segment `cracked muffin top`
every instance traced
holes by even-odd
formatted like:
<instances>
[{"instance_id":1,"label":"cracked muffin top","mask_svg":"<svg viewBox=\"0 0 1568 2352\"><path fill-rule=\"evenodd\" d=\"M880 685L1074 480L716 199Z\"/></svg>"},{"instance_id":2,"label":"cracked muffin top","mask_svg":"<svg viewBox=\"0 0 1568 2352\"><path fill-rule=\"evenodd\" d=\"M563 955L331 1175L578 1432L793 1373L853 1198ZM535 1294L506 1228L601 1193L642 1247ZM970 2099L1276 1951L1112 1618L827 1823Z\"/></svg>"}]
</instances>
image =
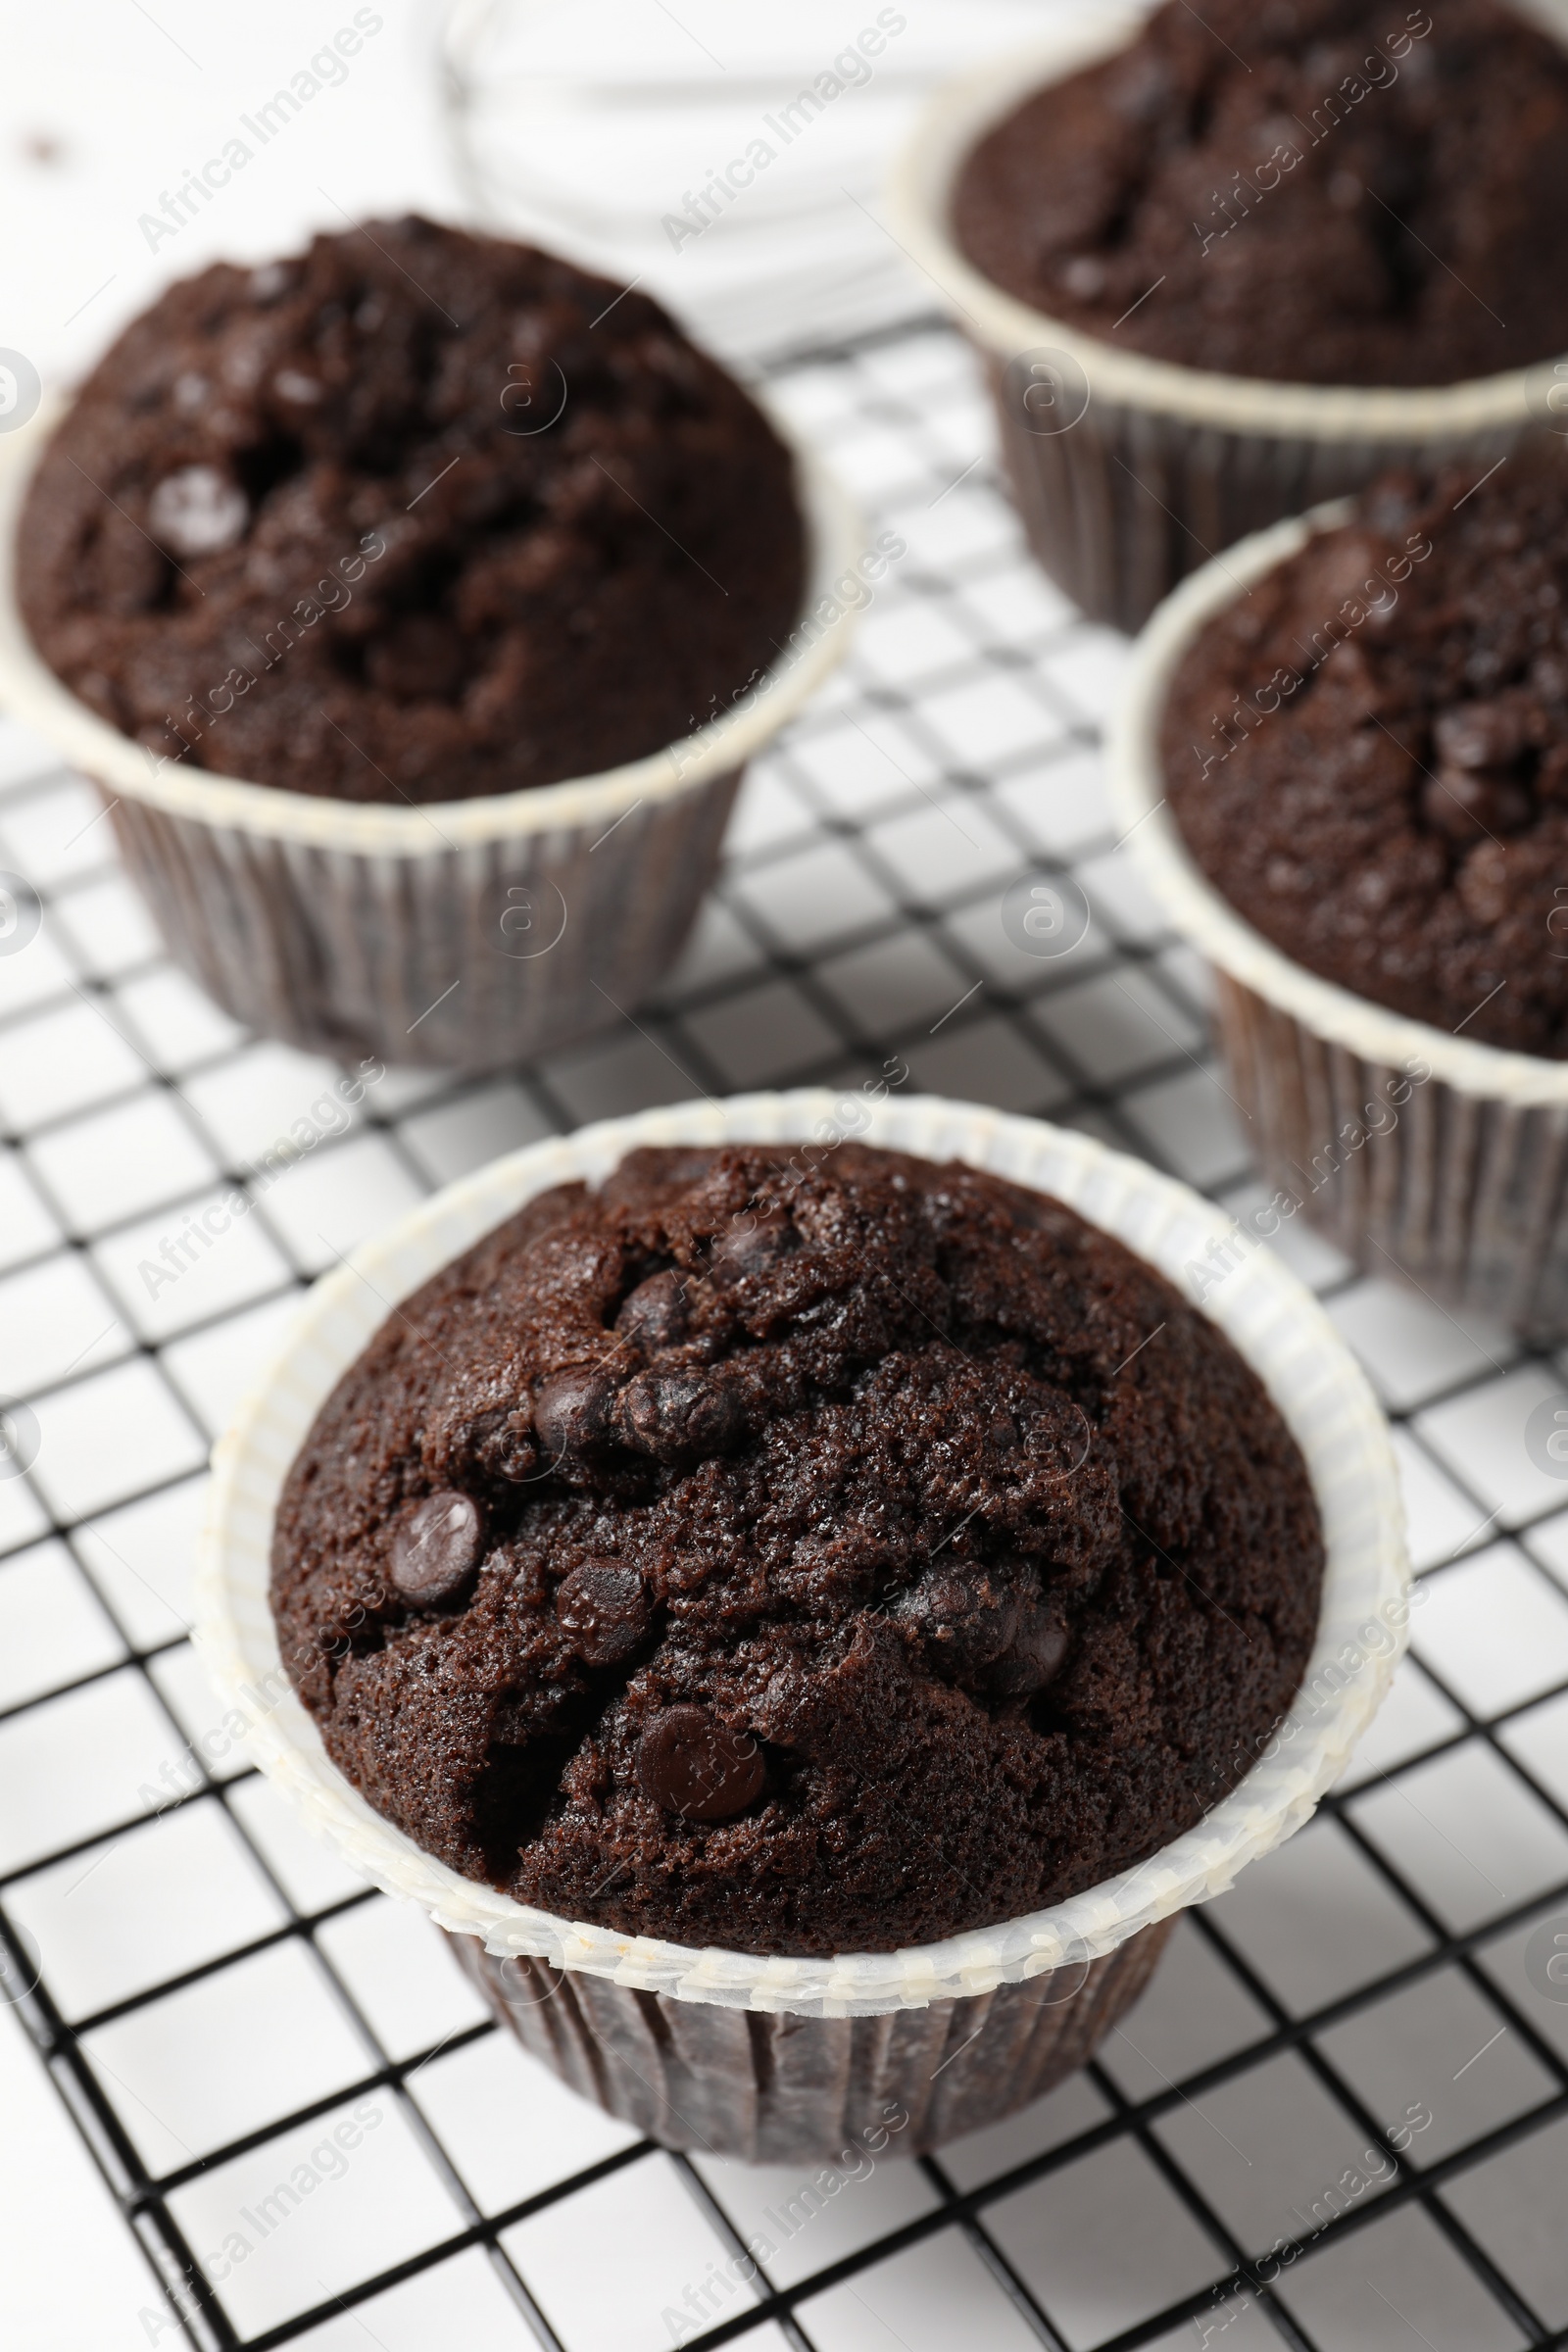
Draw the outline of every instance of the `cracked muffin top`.
<instances>
[{"instance_id":1,"label":"cracked muffin top","mask_svg":"<svg viewBox=\"0 0 1568 2352\"><path fill-rule=\"evenodd\" d=\"M1236 1784L1298 1688L1316 1627L1324 1552L1303 1460L1258 1381L1223 1336L1143 1262L1055 1200L964 1167L845 1145L637 1152L596 1192L571 1184L536 1199L394 1311L323 1407L289 1475L274 1530L272 1598L284 1659L333 1759L374 1807L444 1863L550 1912L615 1930L758 1953L890 1949L1014 1917L1088 1887L1171 1841Z\"/></svg>"},{"instance_id":2,"label":"cracked muffin top","mask_svg":"<svg viewBox=\"0 0 1568 2352\"><path fill-rule=\"evenodd\" d=\"M799 618L806 553L790 455L745 392L653 303L534 249L411 219L317 238L304 256L249 270L220 264L172 287L122 334L88 379L41 461L23 515L18 565L24 617L44 661L96 712L160 758L337 800L440 802L585 776L659 751L707 721L774 662Z\"/></svg>"},{"instance_id":3,"label":"cracked muffin top","mask_svg":"<svg viewBox=\"0 0 1568 2352\"><path fill-rule=\"evenodd\" d=\"M1496 0L1433 0L1430 9L1395 0L1169 0L1122 52L1035 93L980 142L962 169L953 206L956 237L972 265L1007 292L1052 317L1149 357L1243 376L1313 384L1438 386L1519 367L1568 349L1568 56L1559 42Z\"/></svg>"},{"instance_id":4,"label":"cracked muffin top","mask_svg":"<svg viewBox=\"0 0 1568 2352\"><path fill-rule=\"evenodd\" d=\"M1474 469L1429 478L1394 473L1364 492L1345 526L1319 533L1206 626L1187 652L1171 687L1162 725L1162 763L1173 813L1197 863L1234 907L1291 957L1363 998L1470 1040L1552 1058L1568 1052L1568 464L1548 448L1518 453L1478 483Z\"/></svg>"}]
</instances>

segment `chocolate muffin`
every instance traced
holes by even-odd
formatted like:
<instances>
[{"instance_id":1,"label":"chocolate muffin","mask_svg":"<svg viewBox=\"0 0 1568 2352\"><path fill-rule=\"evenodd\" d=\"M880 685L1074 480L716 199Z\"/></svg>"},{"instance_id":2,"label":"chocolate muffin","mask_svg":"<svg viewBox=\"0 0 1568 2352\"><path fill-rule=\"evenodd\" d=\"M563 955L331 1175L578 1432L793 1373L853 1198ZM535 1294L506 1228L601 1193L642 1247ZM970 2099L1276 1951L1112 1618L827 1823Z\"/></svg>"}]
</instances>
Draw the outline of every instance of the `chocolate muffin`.
<instances>
[{"instance_id":1,"label":"chocolate muffin","mask_svg":"<svg viewBox=\"0 0 1568 2352\"><path fill-rule=\"evenodd\" d=\"M220 264L171 288L125 331L89 377L37 470L22 522L17 571L27 627L53 670L93 710L159 757L342 801L456 801L597 772L656 752L693 731L774 663L800 613L806 554L790 456L745 392L653 303L536 250L410 219L317 238L304 257L250 270Z\"/></svg>"},{"instance_id":2,"label":"chocolate muffin","mask_svg":"<svg viewBox=\"0 0 1568 2352\"><path fill-rule=\"evenodd\" d=\"M1154 358L1244 376L1311 384L1439 386L1522 366L1568 349L1568 55L1555 40L1495 0L1444 0L1430 10L1348 0L1213 0L1200 11L1167 0L1129 48L1030 97L975 148L955 190L954 230L970 264L1012 296L1069 324Z\"/></svg>"},{"instance_id":3,"label":"chocolate muffin","mask_svg":"<svg viewBox=\"0 0 1568 2352\"><path fill-rule=\"evenodd\" d=\"M397 1309L323 1407L289 1475L274 1530L272 1595L283 1656L334 1760L376 1809L454 1869L554 1913L631 1933L760 1953L887 1950L1029 1913L1152 1854L1191 1826L1239 1779L1297 1690L1316 1627L1324 1549L1302 1458L1256 1378L1220 1333L1144 1263L1056 1201L976 1171L848 1145L636 1152L598 1192L567 1185L533 1201Z\"/></svg>"},{"instance_id":4,"label":"chocolate muffin","mask_svg":"<svg viewBox=\"0 0 1568 2352\"><path fill-rule=\"evenodd\" d=\"M1387 476L1359 500L1353 521L1318 535L1217 617L1193 644L1173 682L1161 727L1169 803L1187 845L1209 880L1253 926L1298 962L1371 1002L1487 1044L1558 1058L1568 1052L1568 466L1551 451L1524 451L1478 487L1474 473Z\"/></svg>"}]
</instances>

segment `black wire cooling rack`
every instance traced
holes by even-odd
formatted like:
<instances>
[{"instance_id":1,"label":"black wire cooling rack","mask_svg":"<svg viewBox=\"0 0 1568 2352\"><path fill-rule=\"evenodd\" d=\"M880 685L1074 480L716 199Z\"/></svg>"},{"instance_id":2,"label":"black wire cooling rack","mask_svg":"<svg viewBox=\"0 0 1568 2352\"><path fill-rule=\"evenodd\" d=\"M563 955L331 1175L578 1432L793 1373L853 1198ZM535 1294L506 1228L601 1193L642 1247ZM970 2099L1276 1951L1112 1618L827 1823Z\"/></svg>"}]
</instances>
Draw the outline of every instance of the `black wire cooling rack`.
<instances>
[{"instance_id":1,"label":"black wire cooling rack","mask_svg":"<svg viewBox=\"0 0 1568 2352\"><path fill-rule=\"evenodd\" d=\"M1568 2342L1568 1494L1525 1454L1523 1422L1559 1377L1503 1334L1370 1279L1303 1233L1291 1248L1369 1368L1396 1423L1423 1586L1411 1660L1349 1779L1304 1834L1181 1926L1150 1991L1091 2067L1025 2114L940 2154L829 2183L662 2152L575 2101L486 2023L433 1933L308 1844L221 1730L186 1643L181 1601L207 1446L305 1279L417 1195L519 1142L645 1102L780 1082L856 1081L897 1054L922 1088L1083 1125L1241 1207L1255 1196L1244 1131L1209 1055L1201 973L1143 903L1104 812L1096 748L1124 649L1078 619L1030 566L991 468L989 428L962 345L934 322L790 361L771 390L904 546L846 670L748 782L723 881L662 1000L618 1033L497 1079L449 1083L393 1073L351 1111L332 1108L333 1072L235 1032L161 959L86 789L14 735L0 744L0 862L39 893L43 930L0 964L0 1332L15 1476L0 1481L0 1927L5 1989L147 2258L146 2338L212 2347L534 2341L557 2352L746 2342L806 2352L1222 2344L1467 2352ZM259 1200L242 1244L151 1297L138 1271L209 1193L250 1181L262 1152L292 1133L298 1164ZM1093 918L1071 955L1037 960L1011 940L1001 902L1027 875L1076 883ZM776 2249L748 2287L726 2266L761 2230Z\"/></svg>"}]
</instances>

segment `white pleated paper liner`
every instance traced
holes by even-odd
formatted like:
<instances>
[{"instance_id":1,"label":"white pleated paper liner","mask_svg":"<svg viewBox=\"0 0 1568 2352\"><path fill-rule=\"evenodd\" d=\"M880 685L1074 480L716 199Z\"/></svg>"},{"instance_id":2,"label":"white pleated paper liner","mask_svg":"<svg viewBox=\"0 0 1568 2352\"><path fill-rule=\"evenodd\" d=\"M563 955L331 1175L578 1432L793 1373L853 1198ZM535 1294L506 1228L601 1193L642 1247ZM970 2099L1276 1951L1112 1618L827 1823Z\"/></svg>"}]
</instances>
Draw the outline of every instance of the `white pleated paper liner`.
<instances>
[{"instance_id":1,"label":"white pleated paper liner","mask_svg":"<svg viewBox=\"0 0 1568 2352\"><path fill-rule=\"evenodd\" d=\"M1259 579L1298 552L1315 532L1348 520L1352 503L1338 500L1243 540L1185 581L1161 606L1135 644L1108 735L1107 769L1115 822L1153 896L1171 922L1213 965L1316 1037L1346 1049L1370 1065L1397 1070L1424 1061L1437 1081L1467 1097L1519 1109L1568 1104L1568 1063L1494 1047L1444 1031L1369 1002L1298 964L1256 931L1206 879L1189 853L1169 809L1159 739L1165 706L1176 671L1202 628Z\"/></svg>"},{"instance_id":2,"label":"white pleated paper liner","mask_svg":"<svg viewBox=\"0 0 1568 2352\"><path fill-rule=\"evenodd\" d=\"M1139 1929L1216 1892L1303 1823L1342 1769L1384 1695L1405 1638L1407 1573L1398 1480L1386 1429L1365 1380L1322 1309L1283 1264L1260 1247L1209 1291L1204 1308L1262 1379L1303 1451L1322 1516L1328 1558L1319 1635L1302 1690L1264 1760L1198 1826L1149 1861L1050 1909L925 1946L817 1958L753 1956L628 1936L536 1911L435 1861L373 1810L327 1758L317 1729L287 1685L268 1596L272 1518L287 1472L322 1402L396 1303L536 1194L572 1179L599 1183L636 1147L845 1136L938 1160L956 1158L1061 1199L1194 1295L1185 1267L1232 1230L1230 1220L1188 1189L1074 1131L932 1098L866 1100L812 1090L660 1108L530 1147L441 1192L314 1286L286 1345L215 1452L210 1517L199 1569L197 1644L224 1704L244 1720L254 1760L350 1863L390 1893L418 1902L444 1929L478 1936L493 1954L531 1954L630 1986L706 2002L816 2016L865 2015L973 1994L1112 1950Z\"/></svg>"}]
</instances>

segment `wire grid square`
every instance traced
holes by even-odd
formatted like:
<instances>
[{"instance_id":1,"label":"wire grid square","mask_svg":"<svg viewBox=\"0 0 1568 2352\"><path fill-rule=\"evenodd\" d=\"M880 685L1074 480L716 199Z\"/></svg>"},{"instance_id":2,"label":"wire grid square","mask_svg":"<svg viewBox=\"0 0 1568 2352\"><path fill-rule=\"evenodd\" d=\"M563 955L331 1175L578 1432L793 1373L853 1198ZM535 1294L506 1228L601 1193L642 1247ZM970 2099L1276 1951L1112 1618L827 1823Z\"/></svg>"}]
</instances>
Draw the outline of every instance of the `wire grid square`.
<instances>
[{"instance_id":1,"label":"wire grid square","mask_svg":"<svg viewBox=\"0 0 1568 2352\"><path fill-rule=\"evenodd\" d=\"M0 853L45 899L43 933L0 971L0 1391L36 1414L39 1449L26 1476L0 1480L0 1936L11 1997L149 2258L148 2308L204 2346L412 2347L472 2338L574 2352L743 2341L751 2352L922 2352L958 2343L1119 2352L1141 2345L1477 2348L1568 2341L1568 2013L1542 1962L1568 1918L1568 1495L1525 1458L1523 1420L1560 1376L1506 1336L1355 1271L1303 1228L1281 1242L1336 1316L1394 1414L1428 1603L1387 1711L1320 1821L1180 1928L1152 1986L1093 2066L1029 2110L931 2158L802 2178L664 2154L584 2104L497 2034L425 1925L354 1879L247 1766L206 1693L183 1632L206 1445L312 1272L408 1201L520 1143L605 1113L751 1084L852 1080L902 1054L919 1086L1078 1123L1244 1206L1257 1183L1206 1032L1203 974L1153 916L1116 845L1099 782L1098 734L1125 655L1031 566L993 469L985 413L961 343L938 325L888 334L777 369L771 388L906 552L892 564L849 666L747 779L723 874L678 968L635 1025L501 1077L458 1082L394 1070L351 1102L344 1072L245 1036L160 956L91 793L16 733L0 733ZM1030 876L1079 888L1092 913L1082 945L1055 960L1025 954L1001 920L1002 893ZM205 1257L176 1247L194 1209L250 1185L255 1209ZM262 1188L256 1163L294 1136L294 1165ZM764 2237L773 2248L751 2280L733 2258Z\"/></svg>"}]
</instances>

